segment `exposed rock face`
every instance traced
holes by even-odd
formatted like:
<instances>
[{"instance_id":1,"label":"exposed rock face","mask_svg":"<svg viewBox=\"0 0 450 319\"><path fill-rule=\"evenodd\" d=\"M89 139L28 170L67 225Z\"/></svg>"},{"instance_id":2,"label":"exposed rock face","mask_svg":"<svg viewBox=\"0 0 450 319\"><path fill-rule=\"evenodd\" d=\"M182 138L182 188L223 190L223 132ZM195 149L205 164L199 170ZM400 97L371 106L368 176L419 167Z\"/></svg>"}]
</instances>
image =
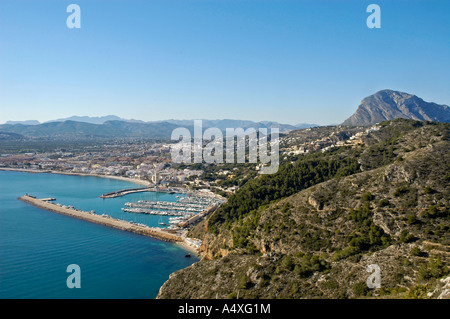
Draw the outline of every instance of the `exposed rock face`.
<instances>
[{"instance_id":1,"label":"exposed rock face","mask_svg":"<svg viewBox=\"0 0 450 319\"><path fill-rule=\"evenodd\" d=\"M445 277L447 278L439 280L444 284L444 285L440 294L437 299L450 299L450 277Z\"/></svg>"},{"instance_id":2,"label":"exposed rock face","mask_svg":"<svg viewBox=\"0 0 450 319\"><path fill-rule=\"evenodd\" d=\"M424 121L450 122L450 107L446 105L442 105L426 102L420 98L411 94L389 90L382 90L362 100L362 101L355 113L341 124L343 125L356 126L361 126L372 125L386 120L390 120L398 118L403 118Z\"/></svg>"},{"instance_id":3,"label":"exposed rock face","mask_svg":"<svg viewBox=\"0 0 450 319\"><path fill-rule=\"evenodd\" d=\"M311 195L308 199L308 203L316 209L318 210L322 209L323 205L321 202L312 196Z\"/></svg>"}]
</instances>

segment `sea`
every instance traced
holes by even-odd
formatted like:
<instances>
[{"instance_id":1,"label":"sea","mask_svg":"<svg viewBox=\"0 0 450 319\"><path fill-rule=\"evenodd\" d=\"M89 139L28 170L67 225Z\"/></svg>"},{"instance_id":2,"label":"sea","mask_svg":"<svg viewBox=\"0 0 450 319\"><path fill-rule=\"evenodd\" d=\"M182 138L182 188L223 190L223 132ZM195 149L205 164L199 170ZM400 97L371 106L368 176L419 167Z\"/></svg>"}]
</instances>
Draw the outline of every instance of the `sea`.
<instances>
[{"instance_id":1,"label":"sea","mask_svg":"<svg viewBox=\"0 0 450 319\"><path fill-rule=\"evenodd\" d=\"M172 272L186 267L199 260L193 253L189 259L185 257L188 251L176 244L161 241L129 232L115 229L47 211L30 205L16 198L26 194L42 198L54 197L57 203L73 206L84 211L90 211L144 224L154 227L169 220L167 216L128 213L121 210L126 202L146 200L176 201L178 194L147 192L131 194L121 197L106 199L99 198L102 194L122 189L140 187L131 182L91 176L79 176L45 173L32 173L8 171L0 171L0 299L152 299L156 297L159 289ZM68 265L78 265L77 280L79 288L67 284L69 278L73 283L74 269L68 269Z\"/></svg>"}]
</instances>

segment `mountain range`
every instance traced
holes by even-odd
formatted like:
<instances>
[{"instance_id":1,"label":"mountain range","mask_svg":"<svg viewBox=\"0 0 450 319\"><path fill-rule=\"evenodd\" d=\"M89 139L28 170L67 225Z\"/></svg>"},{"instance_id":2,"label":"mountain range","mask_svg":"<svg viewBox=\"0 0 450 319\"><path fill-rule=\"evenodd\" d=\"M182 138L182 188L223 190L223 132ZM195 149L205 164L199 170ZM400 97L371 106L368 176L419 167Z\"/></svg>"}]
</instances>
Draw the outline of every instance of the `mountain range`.
<instances>
[{"instance_id":1,"label":"mountain range","mask_svg":"<svg viewBox=\"0 0 450 319\"><path fill-rule=\"evenodd\" d=\"M126 119L113 115L107 115L105 116L98 116L94 117L86 116L71 116L66 118L62 118L48 121L42 123L37 120L13 121L7 121L3 124L8 124L13 125L17 124L28 125L36 125L54 122L58 122L73 121L94 124L103 124L109 121L121 121L130 122L145 123L144 121L131 119Z\"/></svg>"},{"instance_id":2,"label":"mountain range","mask_svg":"<svg viewBox=\"0 0 450 319\"><path fill-rule=\"evenodd\" d=\"M450 107L446 105L442 105L425 101L415 95L391 90L382 90L372 95L364 98L354 114L344 121L341 125L356 126L361 126L372 125L383 121L401 118L424 121L450 122Z\"/></svg>"},{"instance_id":3,"label":"mountain range","mask_svg":"<svg viewBox=\"0 0 450 319\"><path fill-rule=\"evenodd\" d=\"M194 120L172 120L147 122L136 120L128 120L112 115L100 117L76 116L37 124L33 121L17 122L10 122L0 125L0 132L20 134L24 137L55 138L117 138L121 137L169 139L173 130L179 127L186 127L193 133ZM226 128L243 128L244 130L251 127L256 129L263 128L279 128L281 133L308 127L313 127L318 125L302 123L296 126L269 121L258 122L243 120L222 119L220 120L202 120L202 125L203 129L214 127L218 128L224 132Z\"/></svg>"},{"instance_id":4,"label":"mountain range","mask_svg":"<svg viewBox=\"0 0 450 319\"><path fill-rule=\"evenodd\" d=\"M169 139L174 128L181 127L187 127L192 133L194 124L194 120L180 120L172 119L161 121L153 121L145 122L140 120L126 119L113 115L96 117L82 116L73 116L40 123L36 120L20 121L9 121L0 126L0 132L20 134L24 137L57 138L112 138L125 137ZM352 126L366 126L388 120L401 118L424 121L450 122L450 106L425 101L413 94L390 90L383 90L363 99L354 114L344 121L341 125ZM283 124L272 121L265 121L257 122L246 120L224 119L211 120L203 119L202 123L203 129L214 127L218 128L224 132L226 128L279 128L280 133L286 133L290 131L318 126L314 124L302 123L295 125Z\"/></svg>"}]
</instances>

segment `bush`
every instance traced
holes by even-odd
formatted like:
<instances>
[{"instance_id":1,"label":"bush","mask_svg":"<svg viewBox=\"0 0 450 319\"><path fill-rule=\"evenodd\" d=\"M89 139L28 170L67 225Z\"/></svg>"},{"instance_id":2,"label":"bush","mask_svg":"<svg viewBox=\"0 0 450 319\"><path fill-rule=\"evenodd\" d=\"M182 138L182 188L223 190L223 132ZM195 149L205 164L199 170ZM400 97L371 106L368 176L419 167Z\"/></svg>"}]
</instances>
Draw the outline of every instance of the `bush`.
<instances>
[{"instance_id":1,"label":"bush","mask_svg":"<svg viewBox=\"0 0 450 319\"><path fill-rule=\"evenodd\" d=\"M367 296L370 291L365 282L359 282L355 284L354 283L353 290L354 294L358 296Z\"/></svg>"},{"instance_id":2,"label":"bush","mask_svg":"<svg viewBox=\"0 0 450 319\"><path fill-rule=\"evenodd\" d=\"M285 256L282 261L281 264L283 267L290 271L292 271L294 267L294 264L292 260L289 256Z\"/></svg>"},{"instance_id":3,"label":"bush","mask_svg":"<svg viewBox=\"0 0 450 319\"><path fill-rule=\"evenodd\" d=\"M332 261L338 261L344 259L348 257L359 253L361 251L356 247L349 246L351 247L347 247L344 249L335 253L332 258Z\"/></svg>"},{"instance_id":4,"label":"bush","mask_svg":"<svg viewBox=\"0 0 450 319\"><path fill-rule=\"evenodd\" d=\"M416 246L412 248L410 252L410 253L412 256L416 256L420 257L424 255L424 253L419 249L420 248Z\"/></svg>"},{"instance_id":5,"label":"bush","mask_svg":"<svg viewBox=\"0 0 450 319\"><path fill-rule=\"evenodd\" d=\"M229 299L237 299L237 293L235 292L230 293L227 297Z\"/></svg>"},{"instance_id":6,"label":"bush","mask_svg":"<svg viewBox=\"0 0 450 319\"><path fill-rule=\"evenodd\" d=\"M386 241L383 241L383 238L385 238L385 240L389 238L384 232L382 228L376 225L372 222L370 225L369 229L369 234L370 244L373 245L381 245L385 246Z\"/></svg>"},{"instance_id":7,"label":"bush","mask_svg":"<svg viewBox=\"0 0 450 319\"><path fill-rule=\"evenodd\" d=\"M370 201L374 199L376 197L369 192L366 193L365 192L362 196L362 200L365 201Z\"/></svg>"},{"instance_id":8,"label":"bush","mask_svg":"<svg viewBox=\"0 0 450 319\"><path fill-rule=\"evenodd\" d=\"M409 215L407 221L408 224L411 225L417 223L418 220L417 219L415 215Z\"/></svg>"},{"instance_id":9,"label":"bush","mask_svg":"<svg viewBox=\"0 0 450 319\"><path fill-rule=\"evenodd\" d=\"M407 298L412 299L426 299L427 297L428 289L424 286L418 285L420 286L416 286L410 289L407 294Z\"/></svg>"},{"instance_id":10,"label":"bush","mask_svg":"<svg viewBox=\"0 0 450 319\"><path fill-rule=\"evenodd\" d=\"M290 210L293 206L288 202L286 202L283 207L281 211L282 213L286 213L290 212Z\"/></svg>"},{"instance_id":11,"label":"bush","mask_svg":"<svg viewBox=\"0 0 450 319\"><path fill-rule=\"evenodd\" d=\"M383 199L379 201L378 204L379 207L385 207L390 205L390 203L388 199Z\"/></svg>"},{"instance_id":12,"label":"bush","mask_svg":"<svg viewBox=\"0 0 450 319\"><path fill-rule=\"evenodd\" d=\"M295 262L294 273L303 278L309 277L315 272L321 272L327 270L331 266L326 262L324 258L313 255L299 254Z\"/></svg>"},{"instance_id":13,"label":"bush","mask_svg":"<svg viewBox=\"0 0 450 319\"><path fill-rule=\"evenodd\" d=\"M330 289L336 290L340 287L339 286L338 282L332 279L330 279L323 283L323 285L324 287Z\"/></svg>"},{"instance_id":14,"label":"bush","mask_svg":"<svg viewBox=\"0 0 450 319\"><path fill-rule=\"evenodd\" d=\"M384 233L383 229L375 224L372 219L373 215L370 209L369 203L365 203L364 206L357 209L350 209L349 219L355 223L356 232L360 234L349 238L349 246L358 248L358 252L362 250L368 250L372 247L381 245L385 247L389 246L391 241L389 235ZM335 257L338 258L343 255L339 255Z\"/></svg>"},{"instance_id":15,"label":"bush","mask_svg":"<svg viewBox=\"0 0 450 319\"><path fill-rule=\"evenodd\" d=\"M248 277L244 274L241 278L239 284L239 288L242 289L248 289L250 286L251 282Z\"/></svg>"},{"instance_id":16,"label":"bush","mask_svg":"<svg viewBox=\"0 0 450 319\"><path fill-rule=\"evenodd\" d=\"M402 243L408 243L414 241L415 239L414 235L410 234L407 230L403 230L400 235L399 241Z\"/></svg>"},{"instance_id":17,"label":"bush","mask_svg":"<svg viewBox=\"0 0 450 319\"><path fill-rule=\"evenodd\" d=\"M254 243L249 241L246 246L247 251L251 254L254 254L259 252L259 249L256 247Z\"/></svg>"},{"instance_id":18,"label":"bush","mask_svg":"<svg viewBox=\"0 0 450 319\"><path fill-rule=\"evenodd\" d=\"M435 218L439 216L439 212L436 205L430 205L426 211L422 213L422 217L427 218Z\"/></svg>"},{"instance_id":19,"label":"bush","mask_svg":"<svg viewBox=\"0 0 450 319\"><path fill-rule=\"evenodd\" d=\"M394 192L393 194L396 198L397 197L401 196L409 192L410 191L409 187L408 187L404 185L398 187L397 188Z\"/></svg>"},{"instance_id":20,"label":"bush","mask_svg":"<svg viewBox=\"0 0 450 319\"><path fill-rule=\"evenodd\" d=\"M419 280L423 280L436 279L443 277L449 274L449 269L442 261L439 257L435 258L430 258L428 265L423 265L419 270L419 274L418 276Z\"/></svg>"}]
</instances>

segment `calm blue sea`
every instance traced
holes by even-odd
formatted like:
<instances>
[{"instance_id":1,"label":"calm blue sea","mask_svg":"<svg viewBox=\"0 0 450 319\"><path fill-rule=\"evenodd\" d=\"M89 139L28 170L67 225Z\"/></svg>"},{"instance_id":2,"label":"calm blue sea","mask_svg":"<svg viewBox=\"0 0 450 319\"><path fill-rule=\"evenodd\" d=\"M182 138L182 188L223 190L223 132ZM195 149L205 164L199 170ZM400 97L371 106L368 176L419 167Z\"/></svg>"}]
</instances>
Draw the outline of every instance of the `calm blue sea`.
<instances>
[{"instance_id":1,"label":"calm blue sea","mask_svg":"<svg viewBox=\"0 0 450 319\"><path fill-rule=\"evenodd\" d=\"M127 213L120 211L125 202L141 199L175 201L175 195L162 193L138 193L112 199L99 199L101 194L121 189L137 187L132 183L104 178L0 171L0 298L155 298L160 287L168 278L169 274L199 260L195 257L185 258L186 251L177 245L83 221L37 208L16 199L26 193L38 197L56 197L56 202L84 210L94 210L100 214L104 213L112 216L142 223L152 226L158 226L159 216ZM67 288L66 281L69 275L66 271L69 264L78 264L81 270L81 288Z\"/></svg>"}]
</instances>

